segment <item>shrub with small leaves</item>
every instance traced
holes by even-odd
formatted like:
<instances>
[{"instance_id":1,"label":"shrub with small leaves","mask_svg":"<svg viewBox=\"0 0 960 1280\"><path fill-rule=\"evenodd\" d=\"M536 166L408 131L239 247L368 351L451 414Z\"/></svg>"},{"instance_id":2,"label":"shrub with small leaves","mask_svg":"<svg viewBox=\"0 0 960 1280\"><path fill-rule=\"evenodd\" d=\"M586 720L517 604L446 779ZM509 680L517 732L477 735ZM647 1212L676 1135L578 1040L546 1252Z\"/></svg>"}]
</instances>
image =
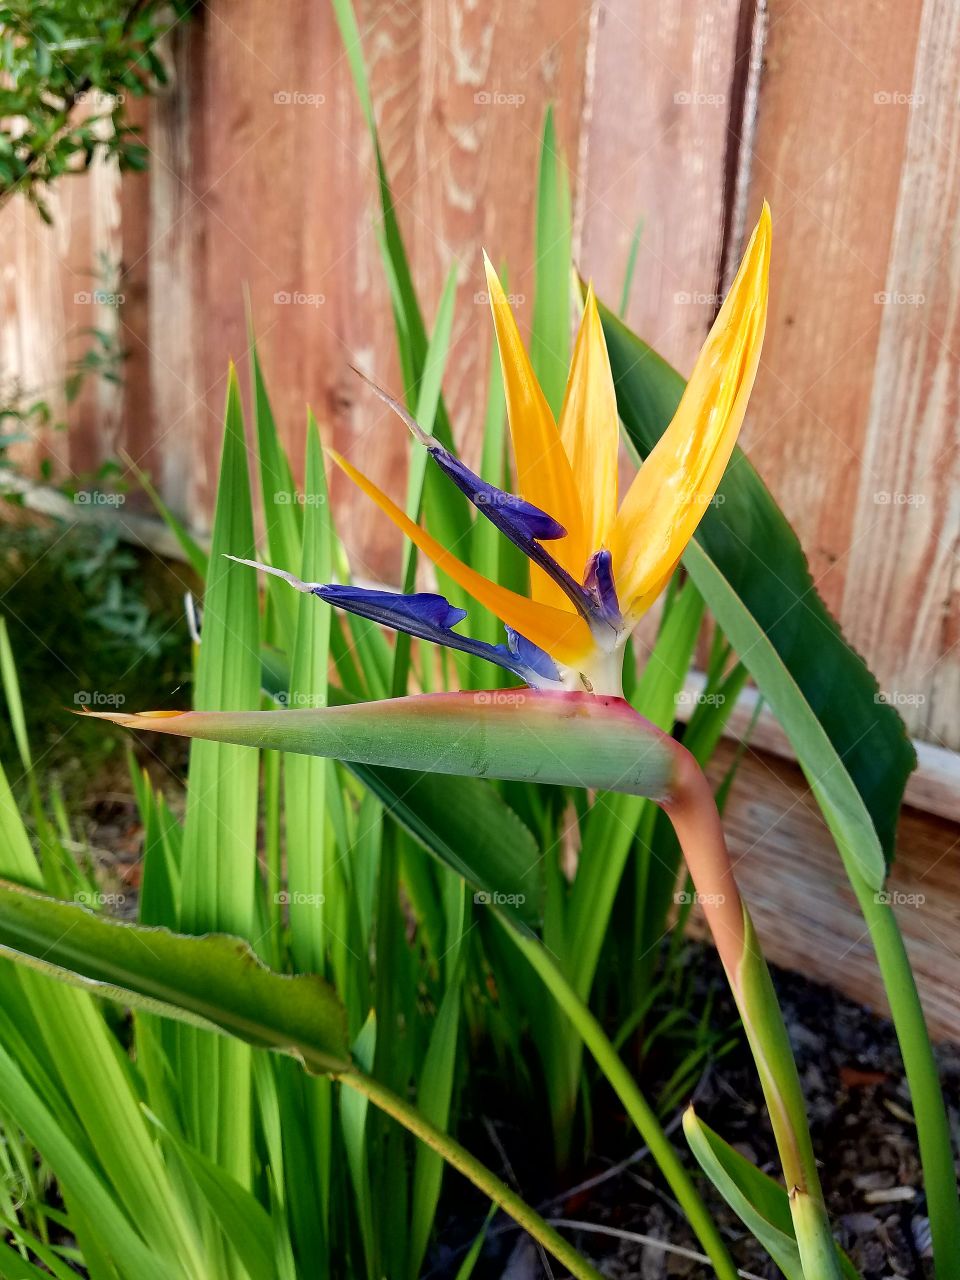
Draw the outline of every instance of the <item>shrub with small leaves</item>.
<instances>
[{"instance_id":1,"label":"shrub with small leaves","mask_svg":"<svg viewBox=\"0 0 960 1280\"><path fill-rule=\"evenodd\" d=\"M23 193L47 222L51 217L44 197L47 186L60 175L86 170L97 154L113 156L124 169L145 169L147 152L127 112L129 99L152 93L166 82L166 71L156 46L161 37L193 9L197 0L70 0L15 0L0 7L0 206L16 193Z\"/></svg>"}]
</instances>

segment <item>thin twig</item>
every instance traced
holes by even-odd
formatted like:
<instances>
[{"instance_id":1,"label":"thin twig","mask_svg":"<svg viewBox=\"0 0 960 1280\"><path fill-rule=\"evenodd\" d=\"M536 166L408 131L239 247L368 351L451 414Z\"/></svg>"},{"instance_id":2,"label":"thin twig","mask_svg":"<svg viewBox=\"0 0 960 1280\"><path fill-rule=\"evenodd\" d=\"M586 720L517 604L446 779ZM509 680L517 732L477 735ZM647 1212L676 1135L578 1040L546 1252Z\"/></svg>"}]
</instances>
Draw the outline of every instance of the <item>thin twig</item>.
<instances>
[{"instance_id":1,"label":"thin twig","mask_svg":"<svg viewBox=\"0 0 960 1280\"><path fill-rule=\"evenodd\" d=\"M618 1228L569 1219L556 1218L548 1220L552 1227L603 1235L633 1243L637 1243L657 1248L669 1253L695 1261L710 1264L710 1260L707 1255L683 1246L674 1245L651 1236ZM744 1280L765 1280L761 1276L738 1267L737 1274Z\"/></svg>"}]
</instances>

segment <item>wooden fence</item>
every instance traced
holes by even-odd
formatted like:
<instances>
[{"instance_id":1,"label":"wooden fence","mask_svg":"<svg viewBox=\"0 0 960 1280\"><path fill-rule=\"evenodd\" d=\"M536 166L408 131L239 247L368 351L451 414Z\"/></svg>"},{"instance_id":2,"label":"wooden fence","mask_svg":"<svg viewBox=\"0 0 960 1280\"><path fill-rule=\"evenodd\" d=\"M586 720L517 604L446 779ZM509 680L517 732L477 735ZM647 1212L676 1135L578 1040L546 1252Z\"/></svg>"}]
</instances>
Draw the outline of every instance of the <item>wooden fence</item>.
<instances>
[{"instance_id":1,"label":"wooden fence","mask_svg":"<svg viewBox=\"0 0 960 1280\"><path fill-rule=\"evenodd\" d=\"M523 321L531 314L534 171L545 106L552 100L575 191L575 258L605 299L618 299L633 231L644 220L628 322L683 370L689 370L764 195L776 222L771 322L743 443L803 539L817 586L926 749L912 795L922 806L901 861L902 884L930 883L937 910L904 909L938 1029L960 1035L960 926L948 868L956 869L960 727L957 548L960 507L956 434L960 348L960 113L956 97L960 10L952 0L706 0L510 0L361 0L358 10L388 168L428 313L453 262L458 266L458 302L446 394L467 457L475 458L490 346L479 246L506 264ZM278 8L261 0L212 0L170 39L171 89L142 111L151 171L122 179L106 167L60 185L49 229L23 206L2 213L2 368L54 398L90 324L113 330L129 353L122 389L92 382L69 412L70 436L42 442L63 470L82 472L123 447L151 472L170 504L199 529L209 517L228 357L245 353L243 285L248 290L284 438L299 453L307 402L332 438L395 493L402 490L406 441L347 367L352 362L397 385L389 299L377 248L377 201L371 152L331 8L321 1ZM816 971L868 998L877 992L852 898L810 877L835 861L809 798L785 763L757 754L745 769L731 812L750 889L763 900L771 871L759 849L776 845L807 903L810 934L794 942L768 918L773 954L789 964L818 953ZM337 488L348 544L367 575L387 579L397 571L395 538L378 516Z\"/></svg>"}]
</instances>

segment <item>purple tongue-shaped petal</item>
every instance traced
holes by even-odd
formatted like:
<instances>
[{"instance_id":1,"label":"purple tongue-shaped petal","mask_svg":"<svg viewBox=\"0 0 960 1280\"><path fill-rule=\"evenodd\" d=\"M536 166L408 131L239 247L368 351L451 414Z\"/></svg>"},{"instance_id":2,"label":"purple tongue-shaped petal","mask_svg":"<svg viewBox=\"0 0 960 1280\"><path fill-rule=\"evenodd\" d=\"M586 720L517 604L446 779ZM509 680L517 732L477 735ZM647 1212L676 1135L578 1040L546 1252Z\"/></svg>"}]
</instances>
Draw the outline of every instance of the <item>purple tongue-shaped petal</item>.
<instances>
[{"instance_id":1,"label":"purple tongue-shaped petal","mask_svg":"<svg viewBox=\"0 0 960 1280\"><path fill-rule=\"evenodd\" d=\"M506 627L507 638L509 651L529 670L546 679L557 680L559 674L552 658L538 646L510 627Z\"/></svg>"},{"instance_id":2,"label":"purple tongue-shaped petal","mask_svg":"<svg viewBox=\"0 0 960 1280\"><path fill-rule=\"evenodd\" d=\"M440 468L488 520L516 545L530 560L544 570L561 588L582 616L589 621L592 607L591 598L581 585L539 543L566 536L566 530L554 517L523 499L499 489L485 481L424 431L401 403L396 400L357 370L378 397L399 416L419 443L423 445Z\"/></svg>"},{"instance_id":3,"label":"purple tongue-shaped petal","mask_svg":"<svg viewBox=\"0 0 960 1280\"><path fill-rule=\"evenodd\" d=\"M298 591L314 594L330 604L396 630L490 661L510 671L526 683L541 686L546 682L559 682L560 674L553 660L535 645L510 631L510 647L485 643L457 633L452 629L467 616L465 610L455 607L442 595L431 593L404 594L339 584L308 583L287 572L259 562L233 557L227 557L281 578Z\"/></svg>"},{"instance_id":4,"label":"purple tongue-shaped petal","mask_svg":"<svg viewBox=\"0 0 960 1280\"><path fill-rule=\"evenodd\" d=\"M406 630L413 634L423 634L425 638L433 638L434 633L448 631L467 616L465 610L452 606L444 596L432 593L416 593L407 595L381 590L360 588L341 584L313 585L313 593L333 605L386 624L397 630Z\"/></svg>"},{"instance_id":5,"label":"purple tongue-shaped petal","mask_svg":"<svg viewBox=\"0 0 960 1280\"><path fill-rule=\"evenodd\" d=\"M584 583L585 589L594 596L596 614L615 627L622 625L622 618L613 573L611 552L605 548L594 554L588 563Z\"/></svg>"},{"instance_id":6,"label":"purple tongue-shaped petal","mask_svg":"<svg viewBox=\"0 0 960 1280\"><path fill-rule=\"evenodd\" d=\"M566 536L566 529L550 515L522 498L497 488L485 481L442 446L432 441L430 437L424 437L428 451L441 469L477 508L512 540L522 545L531 539L554 540Z\"/></svg>"}]
</instances>

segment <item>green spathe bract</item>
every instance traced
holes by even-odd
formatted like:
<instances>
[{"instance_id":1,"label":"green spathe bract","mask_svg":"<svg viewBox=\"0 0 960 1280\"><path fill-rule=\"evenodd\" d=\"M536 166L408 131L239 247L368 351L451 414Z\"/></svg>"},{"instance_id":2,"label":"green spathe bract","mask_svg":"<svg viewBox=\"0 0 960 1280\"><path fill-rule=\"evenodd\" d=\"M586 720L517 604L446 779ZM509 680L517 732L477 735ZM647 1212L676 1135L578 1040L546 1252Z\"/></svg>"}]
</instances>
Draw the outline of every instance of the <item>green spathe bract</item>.
<instances>
[{"instance_id":1,"label":"green spathe bract","mask_svg":"<svg viewBox=\"0 0 960 1280\"><path fill-rule=\"evenodd\" d=\"M541 692L525 689L486 692L433 694L341 707L265 712L196 712L144 714L89 713L127 727L207 740L335 758L349 762L469 776L604 789L663 800L670 794L675 743L636 714L624 700L576 693Z\"/></svg>"}]
</instances>

